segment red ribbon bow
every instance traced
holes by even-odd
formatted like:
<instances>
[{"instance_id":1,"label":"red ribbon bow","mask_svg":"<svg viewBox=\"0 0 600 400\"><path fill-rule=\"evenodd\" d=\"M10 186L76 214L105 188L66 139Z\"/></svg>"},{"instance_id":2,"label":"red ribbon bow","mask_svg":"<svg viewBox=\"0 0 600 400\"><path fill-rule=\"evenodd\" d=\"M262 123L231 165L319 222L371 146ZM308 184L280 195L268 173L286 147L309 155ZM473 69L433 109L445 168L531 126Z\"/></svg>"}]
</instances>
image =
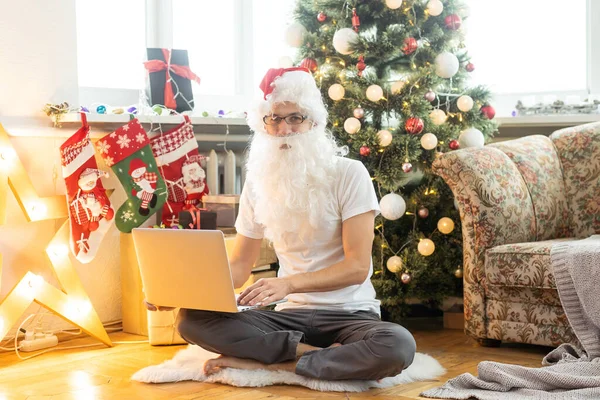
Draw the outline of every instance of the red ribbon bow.
<instances>
[{"instance_id":1,"label":"red ribbon bow","mask_svg":"<svg viewBox=\"0 0 600 400\"><path fill-rule=\"evenodd\" d=\"M291 68L281 68L275 69L273 68L269 69L263 78L259 86L259 88L263 91L265 101L267 95L271 94L274 88L273 88L272 84L276 78L282 75L286 72L297 71L303 71L310 74L309 69L304 67L293 67Z\"/></svg>"},{"instance_id":2,"label":"red ribbon bow","mask_svg":"<svg viewBox=\"0 0 600 400\"><path fill-rule=\"evenodd\" d=\"M200 83L200 79L196 74L192 72L189 66L182 66L174 64L171 64L171 51L167 49L161 49L166 62L161 60L151 60L143 63L149 73L163 71L161 70L166 70L166 75L164 95L164 104L167 108L176 109L177 105L171 81L171 77L170 72L171 72L184 78Z\"/></svg>"},{"instance_id":3,"label":"red ribbon bow","mask_svg":"<svg viewBox=\"0 0 600 400\"><path fill-rule=\"evenodd\" d=\"M207 209L205 208L199 208L194 205L192 207L187 210L191 213L190 214L192 219L192 221L189 225L190 229L201 229L201 211L207 211Z\"/></svg>"}]
</instances>

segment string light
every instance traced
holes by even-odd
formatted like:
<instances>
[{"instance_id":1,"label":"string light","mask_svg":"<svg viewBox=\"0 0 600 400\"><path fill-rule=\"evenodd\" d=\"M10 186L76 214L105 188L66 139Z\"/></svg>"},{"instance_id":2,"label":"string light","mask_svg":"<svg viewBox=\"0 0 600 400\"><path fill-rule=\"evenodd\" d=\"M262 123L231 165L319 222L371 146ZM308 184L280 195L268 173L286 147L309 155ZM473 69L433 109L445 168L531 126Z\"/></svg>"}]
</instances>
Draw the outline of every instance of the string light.
<instances>
[{"instance_id":1,"label":"string light","mask_svg":"<svg viewBox=\"0 0 600 400\"><path fill-rule=\"evenodd\" d=\"M12 161L17 157L16 153L14 149L10 147L6 147L8 148L4 148L0 149L0 160L8 163Z\"/></svg>"},{"instance_id":2,"label":"string light","mask_svg":"<svg viewBox=\"0 0 600 400\"><path fill-rule=\"evenodd\" d=\"M92 306L90 302L86 300L69 299L66 304L64 308L64 315L71 320L80 318L85 316L92 310Z\"/></svg>"},{"instance_id":3,"label":"string light","mask_svg":"<svg viewBox=\"0 0 600 400\"><path fill-rule=\"evenodd\" d=\"M15 292L20 296L29 299L34 298L38 290L44 282L43 277L29 272L28 277L30 279L26 279L20 282L15 289Z\"/></svg>"},{"instance_id":4,"label":"string light","mask_svg":"<svg viewBox=\"0 0 600 400\"><path fill-rule=\"evenodd\" d=\"M53 260L54 261L58 261L58 259L61 259L67 256L68 256L69 250L68 246L64 244L53 244L49 246L48 245L47 251L49 255Z\"/></svg>"},{"instance_id":5,"label":"string light","mask_svg":"<svg viewBox=\"0 0 600 400\"><path fill-rule=\"evenodd\" d=\"M45 217L47 212L47 208L46 205L40 202L35 202L29 206L29 213L30 215L32 220L37 220L41 219Z\"/></svg>"}]
</instances>

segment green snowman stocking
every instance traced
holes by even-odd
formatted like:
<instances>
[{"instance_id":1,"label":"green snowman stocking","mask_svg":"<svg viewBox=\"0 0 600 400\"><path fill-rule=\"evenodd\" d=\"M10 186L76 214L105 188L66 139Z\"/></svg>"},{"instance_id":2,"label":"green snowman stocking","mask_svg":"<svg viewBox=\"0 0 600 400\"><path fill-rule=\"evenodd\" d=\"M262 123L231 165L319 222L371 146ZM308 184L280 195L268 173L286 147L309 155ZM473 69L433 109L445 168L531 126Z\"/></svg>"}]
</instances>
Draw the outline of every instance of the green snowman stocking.
<instances>
[{"instance_id":1,"label":"green snowman stocking","mask_svg":"<svg viewBox=\"0 0 600 400\"><path fill-rule=\"evenodd\" d=\"M129 233L134 228L138 227L158 210L162 208L167 198L167 189L164 181L158 170L156 162L152 152L147 134L136 118L114 132L102 138L95 144L98 151L106 163L118 177L126 192L128 199L118 210L115 217L115 223L120 232Z\"/></svg>"}]
</instances>

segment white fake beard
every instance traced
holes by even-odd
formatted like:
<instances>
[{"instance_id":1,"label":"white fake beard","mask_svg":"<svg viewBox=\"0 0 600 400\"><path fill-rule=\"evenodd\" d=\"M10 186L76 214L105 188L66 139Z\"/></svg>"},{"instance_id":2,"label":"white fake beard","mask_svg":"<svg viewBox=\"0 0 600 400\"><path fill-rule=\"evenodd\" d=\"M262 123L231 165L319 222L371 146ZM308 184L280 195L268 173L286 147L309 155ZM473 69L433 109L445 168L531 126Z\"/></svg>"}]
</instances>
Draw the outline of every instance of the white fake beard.
<instances>
[{"instance_id":1,"label":"white fake beard","mask_svg":"<svg viewBox=\"0 0 600 400\"><path fill-rule=\"evenodd\" d=\"M255 200L254 213L257 222L265 227L265 237L273 242L279 242L287 231L296 234L302 240L309 239L308 234L311 228L315 231L322 223L325 204L331 201L331 190L335 177L333 173L338 154L343 154L334 141L323 129L314 128L307 132L284 137L276 137L260 131L255 133L250 146L247 165L247 178L251 183L253 191L252 195Z\"/></svg>"}]
</instances>

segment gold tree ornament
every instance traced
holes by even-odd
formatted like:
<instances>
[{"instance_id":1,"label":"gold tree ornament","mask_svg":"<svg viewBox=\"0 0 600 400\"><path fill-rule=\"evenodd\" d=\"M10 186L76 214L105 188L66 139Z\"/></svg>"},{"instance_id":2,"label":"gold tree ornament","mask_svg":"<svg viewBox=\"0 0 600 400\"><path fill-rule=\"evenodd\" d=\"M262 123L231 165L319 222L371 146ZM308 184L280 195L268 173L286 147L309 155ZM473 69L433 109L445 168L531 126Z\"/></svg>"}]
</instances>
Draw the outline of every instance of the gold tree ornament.
<instances>
[{"instance_id":1,"label":"gold tree ornament","mask_svg":"<svg viewBox=\"0 0 600 400\"><path fill-rule=\"evenodd\" d=\"M399 272L403 267L403 263L401 258L398 256L394 255L388 259L386 264L387 268L390 272L395 273Z\"/></svg>"},{"instance_id":2,"label":"gold tree ornament","mask_svg":"<svg viewBox=\"0 0 600 400\"><path fill-rule=\"evenodd\" d=\"M46 251L62 290L48 283L40 276L28 271L12 289L0 304L0 339L4 337L21 316L33 302L40 304L108 346L112 344L69 258L69 224L66 220L47 246ZM12 146L7 132L0 124L0 226L6 222L6 199L10 188L28 222L33 221L67 218L68 214L65 197L61 195L42 198L38 196L24 167ZM2 257L0 253L0 284L2 281Z\"/></svg>"},{"instance_id":3,"label":"gold tree ornament","mask_svg":"<svg viewBox=\"0 0 600 400\"><path fill-rule=\"evenodd\" d=\"M429 239L422 239L418 244L418 251L421 255L425 256L429 256L433 254L435 250L435 245L433 241Z\"/></svg>"},{"instance_id":4,"label":"gold tree ornament","mask_svg":"<svg viewBox=\"0 0 600 400\"><path fill-rule=\"evenodd\" d=\"M454 224L453 220L447 217L442 217L438 222L437 226L439 231L444 234L450 234L454 229L455 224Z\"/></svg>"}]
</instances>

